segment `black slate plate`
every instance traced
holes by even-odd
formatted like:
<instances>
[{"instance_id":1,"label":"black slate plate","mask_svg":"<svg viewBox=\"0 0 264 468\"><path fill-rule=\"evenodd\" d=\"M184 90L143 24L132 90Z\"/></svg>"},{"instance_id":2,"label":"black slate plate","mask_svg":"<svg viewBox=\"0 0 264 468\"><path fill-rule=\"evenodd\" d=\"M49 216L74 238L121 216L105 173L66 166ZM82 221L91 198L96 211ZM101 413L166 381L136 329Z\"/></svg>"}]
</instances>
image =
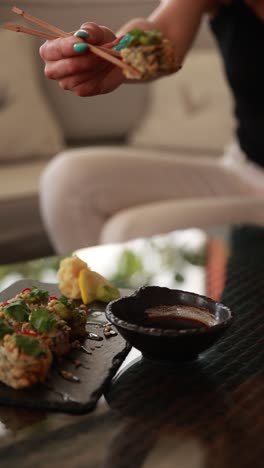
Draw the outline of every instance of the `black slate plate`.
<instances>
[{"instance_id":1,"label":"black slate plate","mask_svg":"<svg viewBox=\"0 0 264 468\"><path fill-rule=\"evenodd\" d=\"M98 400L126 357L131 348L120 335L104 338L103 327L106 321L103 304L95 303L90 306L91 311L87 325L87 330L103 337L103 341L94 341L87 339L81 344L86 348L88 353L82 350L75 350L62 359L61 363L53 365L48 379L44 384L40 384L29 389L21 390L13 390L0 382L0 404L4 405L80 414L86 413L94 409ZM49 291L50 295L60 296L61 294L56 284L44 283L35 280L25 279L16 282L0 293L0 302L8 300L25 288L35 286L41 289ZM71 382L63 378L60 374L60 370L68 371L79 378L80 382ZM73 362L75 358L82 363L77 369ZM125 290L120 293L128 294Z\"/></svg>"}]
</instances>

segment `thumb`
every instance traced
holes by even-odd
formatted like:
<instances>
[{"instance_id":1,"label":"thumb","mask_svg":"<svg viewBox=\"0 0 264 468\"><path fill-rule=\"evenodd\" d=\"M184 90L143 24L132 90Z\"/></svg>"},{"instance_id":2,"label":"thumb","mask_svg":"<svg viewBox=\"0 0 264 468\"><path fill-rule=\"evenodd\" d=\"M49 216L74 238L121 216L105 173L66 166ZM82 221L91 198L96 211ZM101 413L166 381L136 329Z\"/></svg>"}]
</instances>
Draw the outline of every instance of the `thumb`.
<instances>
[{"instance_id":1,"label":"thumb","mask_svg":"<svg viewBox=\"0 0 264 468\"><path fill-rule=\"evenodd\" d=\"M89 35L87 38L87 42L89 42L92 44L96 44L101 45L114 40L116 36L115 35L110 29L103 26L100 26L95 23L91 22L87 22L82 24L80 29L85 30Z\"/></svg>"}]
</instances>

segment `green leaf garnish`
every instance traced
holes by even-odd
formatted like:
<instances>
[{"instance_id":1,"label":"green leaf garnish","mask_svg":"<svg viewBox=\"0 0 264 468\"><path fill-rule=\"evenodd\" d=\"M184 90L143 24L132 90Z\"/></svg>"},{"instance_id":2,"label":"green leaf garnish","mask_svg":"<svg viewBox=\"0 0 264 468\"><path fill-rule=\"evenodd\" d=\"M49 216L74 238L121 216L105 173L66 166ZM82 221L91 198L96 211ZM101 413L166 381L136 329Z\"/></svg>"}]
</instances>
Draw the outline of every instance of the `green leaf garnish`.
<instances>
[{"instance_id":1,"label":"green leaf garnish","mask_svg":"<svg viewBox=\"0 0 264 468\"><path fill-rule=\"evenodd\" d=\"M48 310L43 308L44 309L36 309L31 312L29 323L32 325L34 329L41 333L47 333L56 327L58 323L58 321L55 316L52 315Z\"/></svg>"},{"instance_id":2,"label":"green leaf garnish","mask_svg":"<svg viewBox=\"0 0 264 468\"><path fill-rule=\"evenodd\" d=\"M0 321L0 339L3 339L5 335L9 334L13 334L14 333L14 329L4 322L2 321Z\"/></svg>"},{"instance_id":3,"label":"green leaf garnish","mask_svg":"<svg viewBox=\"0 0 264 468\"><path fill-rule=\"evenodd\" d=\"M57 300L71 310L74 310L76 307L73 301L63 296L61 297Z\"/></svg>"},{"instance_id":4,"label":"green leaf garnish","mask_svg":"<svg viewBox=\"0 0 264 468\"><path fill-rule=\"evenodd\" d=\"M71 308L73 307L69 307L62 302L58 300L53 306L53 310L54 310L56 315L67 322L68 321L72 318L72 316L74 309Z\"/></svg>"},{"instance_id":5,"label":"green leaf garnish","mask_svg":"<svg viewBox=\"0 0 264 468\"><path fill-rule=\"evenodd\" d=\"M45 350L41 347L41 342L36 338L17 334L13 336L14 341L17 347L23 352L31 356L38 357L46 354Z\"/></svg>"},{"instance_id":6,"label":"green leaf garnish","mask_svg":"<svg viewBox=\"0 0 264 468\"><path fill-rule=\"evenodd\" d=\"M29 297L33 303L38 302L47 302L49 298L49 293L50 292L39 289L38 288L33 286L30 292L28 293Z\"/></svg>"},{"instance_id":7,"label":"green leaf garnish","mask_svg":"<svg viewBox=\"0 0 264 468\"><path fill-rule=\"evenodd\" d=\"M126 47L129 47L143 45L147 46L156 45L160 44L162 41L162 35L160 31L158 30L144 31L138 28L135 28L130 31L129 32L128 36L130 37L130 41L126 44Z\"/></svg>"},{"instance_id":8,"label":"green leaf garnish","mask_svg":"<svg viewBox=\"0 0 264 468\"><path fill-rule=\"evenodd\" d=\"M30 311L24 299L20 298L15 301L11 302L10 303L9 305L3 308L3 311L6 316L20 322L27 322L28 320L29 315Z\"/></svg>"}]
</instances>

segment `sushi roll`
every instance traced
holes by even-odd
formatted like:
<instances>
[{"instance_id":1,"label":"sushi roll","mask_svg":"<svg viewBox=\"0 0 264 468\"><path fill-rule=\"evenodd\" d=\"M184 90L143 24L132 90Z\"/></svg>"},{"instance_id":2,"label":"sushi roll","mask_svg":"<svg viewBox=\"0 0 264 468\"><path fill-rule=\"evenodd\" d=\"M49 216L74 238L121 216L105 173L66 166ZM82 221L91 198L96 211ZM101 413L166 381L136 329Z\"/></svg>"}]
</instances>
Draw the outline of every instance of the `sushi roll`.
<instances>
[{"instance_id":1,"label":"sushi roll","mask_svg":"<svg viewBox=\"0 0 264 468\"><path fill-rule=\"evenodd\" d=\"M47 345L37 338L21 334L11 333L13 334L5 334L0 340L0 381L14 389L20 389L30 387L35 384L44 381L50 369L52 361L52 354Z\"/></svg>"},{"instance_id":2,"label":"sushi roll","mask_svg":"<svg viewBox=\"0 0 264 468\"><path fill-rule=\"evenodd\" d=\"M24 300L28 306L30 308L34 308L37 306L46 306L49 300L49 292L45 290L42 290L34 286L30 288L24 288L16 297L16 299L20 298Z\"/></svg>"},{"instance_id":3,"label":"sushi roll","mask_svg":"<svg viewBox=\"0 0 264 468\"><path fill-rule=\"evenodd\" d=\"M6 302L0 304L0 320L3 320L17 331L21 330L21 328L25 322L28 322L30 313L30 309L24 299L20 297L15 297Z\"/></svg>"},{"instance_id":4,"label":"sushi roll","mask_svg":"<svg viewBox=\"0 0 264 468\"><path fill-rule=\"evenodd\" d=\"M40 307L36 306L35 302L28 304L23 297L15 296L17 297L11 299L0 308L0 319L2 318L9 326L13 327L16 332L22 332L30 334L33 336L39 336L49 347L52 353L58 356L62 356L71 350L70 339L70 329L66 322L53 314L52 315L46 306Z\"/></svg>"},{"instance_id":5,"label":"sushi roll","mask_svg":"<svg viewBox=\"0 0 264 468\"><path fill-rule=\"evenodd\" d=\"M53 314L46 308L37 308L32 310L30 314L28 323L24 324L22 328L22 332L32 333L36 332L42 342L46 344L49 348L52 353L57 356L62 356L70 351L71 347L70 338L70 334L71 330L66 321L62 320L57 316Z\"/></svg>"},{"instance_id":6,"label":"sushi roll","mask_svg":"<svg viewBox=\"0 0 264 468\"><path fill-rule=\"evenodd\" d=\"M0 317L4 318L10 325L15 327L16 330L21 330L22 325L29 320L29 316L31 311L37 307L45 307L48 302L49 298L49 294L47 291L41 290L35 287L30 288L25 288L18 294L5 303L0 303Z\"/></svg>"},{"instance_id":7,"label":"sushi roll","mask_svg":"<svg viewBox=\"0 0 264 468\"><path fill-rule=\"evenodd\" d=\"M142 76L137 79L145 80L149 80L172 73L181 68L176 59L176 53L175 48L172 42L162 36L162 34L158 31L143 31L139 29L134 29L127 34L114 49L119 50L122 58L124 62L140 71ZM136 79L136 76L128 70L124 69L125 76L129 79Z\"/></svg>"},{"instance_id":8,"label":"sushi roll","mask_svg":"<svg viewBox=\"0 0 264 468\"><path fill-rule=\"evenodd\" d=\"M70 328L70 339L72 340L80 338L85 337L87 333L86 331L87 311L86 307L82 305L77 305L76 301L69 299L65 297L55 298L50 301L48 305L48 308L50 312L57 315L60 319L65 321Z\"/></svg>"},{"instance_id":9,"label":"sushi roll","mask_svg":"<svg viewBox=\"0 0 264 468\"><path fill-rule=\"evenodd\" d=\"M12 327L6 322L0 318L0 344L1 344L3 340L6 335L11 335L15 333L15 331L13 327Z\"/></svg>"}]
</instances>

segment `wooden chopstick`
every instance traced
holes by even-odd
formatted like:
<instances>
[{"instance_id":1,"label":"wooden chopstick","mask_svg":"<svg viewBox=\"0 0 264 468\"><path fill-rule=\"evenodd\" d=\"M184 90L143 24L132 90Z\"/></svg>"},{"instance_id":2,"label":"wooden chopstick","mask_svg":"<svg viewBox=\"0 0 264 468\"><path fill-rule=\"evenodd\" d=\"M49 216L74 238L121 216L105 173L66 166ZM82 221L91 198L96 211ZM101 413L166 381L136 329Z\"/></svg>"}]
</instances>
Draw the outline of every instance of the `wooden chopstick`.
<instances>
[{"instance_id":1,"label":"wooden chopstick","mask_svg":"<svg viewBox=\"0 0 264 468\"><path fill-rule=\"evenodd\" d=\"M34 16L30 15L23 10L14 6L12 9L12 12L37 25L43 28L43 29L47 29L53 32L58 36L55 37L66 37L70 35L70 34L50 24L39 19ZM121 57L121 54L117 51L112 50L105 47L100 46L96 46L99 48L108 52L109 54L117 57ZM22 31L17 31L20 32L24 32Z\"/></svg>"},{"instance_id":2,"label":"wooden chopstick","mask_svg":"<svg viewBox=\"0 0 264 468\"><path fill-rule=\"evenodd\" d=\"M107 51L106 53L105 50L103 50L89 43L89 50L99 57L104 59L121 68L130 72L131 73L140 77L142 76L141 72L137 69L127 64L118 58L114 56L109 55Z\"/></svg>"},{"instance_id":3,"label":"wooden chopstick","mask_svg":"<svg viewBox=\"0 0 264 468\"><path fill-rule=\"evenodd\" d=\"M115 53L109 53L109 49L96 46L89 43L89 50L101 58L106 60L119 67L130 72L131 73L140 77L142 76L141 72L137 69L127 64L120 59L120 54L116 51L110 51ZM36 17L29 14L17 7L13 7L12 12L37 25L52 32L57 35L57 37L68 37L70 34ZM40 32L31 29L29 34L44 38L44 36L40 36ZM11 30L18 32L26 32L19 28L19 31L17 28ZM52 37L54 40L56 37ZM32 32L35 31L35 34Z\"/></svg>"},{"instance_id":4,"label":"wooden chopstick","mask_svg":"<svg viewBox=\"0 0 264 468\"><path fill-rule=\"evenodd\" d=\"M2 28L15 32L19 32L24 33L35 36L45 39L49 40L53 40L59 38L60 36L47 33L43 31L40 31L22 26L17 24L9 23L5 23ZM109 48L99 46L98 48L116 57L120 57L122 55L117 51L107 49Z\"/></svg>"},{"instance_id":5,"label":"wooden chopstick","mask_svg":"<svg viewBox=\"0 0 264 468\"><path fill-rule=\"evenodd\" d=\"M11 11L16 14L33 23L56 34L61 37L67 37L69 34L58 28L46 22L39 19L38 18L27 13L23 10L14 6Z\"/></svg>"},{"instance_id":6,"label":"wooden chopstick","mask_svg":"<svg viewBox=\"0 0 264 468\"><path fill-rule=\"evenodd\" d=\"M11 31L24 33L35 36L40 37L47 40L53 40L58 38L58 36L52 35L45 32L39 31L21 26L19 25L8 23L7 23L3 25L3 28Z\"/></svg>"},{"instance_id":7,"label":"wooden chopstick","mask_svg":"<svg viewBox=\"0 0 264 468\"><path fill-rule=\"evenodd\" d=\"M107 47L101 46L95 46L97 47L101 50L102 50L113 56L118 57L116 58L121 58L121 54L120 52L115 50L109 49Z\"/></svg>"}]
</instances>

